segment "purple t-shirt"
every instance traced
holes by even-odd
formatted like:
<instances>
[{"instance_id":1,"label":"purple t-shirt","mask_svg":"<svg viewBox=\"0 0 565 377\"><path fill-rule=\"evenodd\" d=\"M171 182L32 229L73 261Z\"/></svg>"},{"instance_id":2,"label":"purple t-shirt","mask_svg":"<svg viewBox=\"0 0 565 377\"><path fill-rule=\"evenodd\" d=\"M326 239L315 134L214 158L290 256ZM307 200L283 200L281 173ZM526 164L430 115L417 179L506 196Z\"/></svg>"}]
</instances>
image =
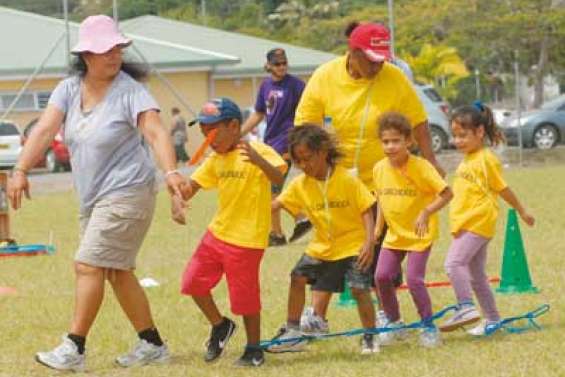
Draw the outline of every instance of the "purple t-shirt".
<instances>
[{"instance_id":1,"label":"purple t-shirt","mask_svg":"<svg viewBox=\"0 0 565 377\"><path fill-rule=\"evenodd\" d=\"M288 74L280 81L275 81L270 77L264 80L260 87L255 106L255 111L265 114L267 126L264 137L264 142L269 145L281 155L288 153L288 132L293 126L296 109L305 86L304 82L293 75Z\"/></svg>"}]
</instances>

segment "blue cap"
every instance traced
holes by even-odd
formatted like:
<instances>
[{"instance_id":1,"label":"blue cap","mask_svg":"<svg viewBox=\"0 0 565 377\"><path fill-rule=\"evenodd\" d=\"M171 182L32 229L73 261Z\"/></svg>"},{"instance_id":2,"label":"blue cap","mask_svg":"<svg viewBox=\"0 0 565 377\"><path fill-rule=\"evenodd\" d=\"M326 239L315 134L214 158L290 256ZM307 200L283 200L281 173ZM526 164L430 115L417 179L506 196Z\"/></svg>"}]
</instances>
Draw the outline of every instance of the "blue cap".
<instances>
[{"instance_id":1,"label":"blue cap","mask_svg":"<svg viewBox=\"0 0 565 377\"><path fill-rule=\"evenodd\" d=\"M205 103L198 115L197 118L190 122L189 127L196 123L204 124L210 124L229 119L237 119L241 124L242 120L242 115L238 105L228 98L223 97L213 99Z\"/></svg>"}]
</instances>

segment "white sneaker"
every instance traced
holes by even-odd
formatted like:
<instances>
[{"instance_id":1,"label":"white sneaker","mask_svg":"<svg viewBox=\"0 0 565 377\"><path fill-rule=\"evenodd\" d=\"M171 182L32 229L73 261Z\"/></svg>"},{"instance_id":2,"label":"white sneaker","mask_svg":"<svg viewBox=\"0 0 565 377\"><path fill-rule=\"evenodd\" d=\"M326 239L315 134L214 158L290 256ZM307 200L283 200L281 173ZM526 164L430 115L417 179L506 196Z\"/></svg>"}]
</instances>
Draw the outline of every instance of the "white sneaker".
<instances>
[{"instance_id":1,"label":"white sneaker","mask_svg":"<svg viewBox=\"0 0 565 377\"><path fill-rule=\"evenodd\" d=\"M406 329L399 329L404 326L404 322L400 320L391 323L388 319L382 327L396 330L392 331L388 331L379 333L379 343L383 346L387 346L406 339L408 337L408 333Z\"/></svg>"},{"instance_id":2,"label":"white sneaker","mask_svg":"<svg viewBox=\"0 0 565 377\"><path fill-rule=\"evenodd\" d=\"M385 327L388 321L386 314L383 309L376 312L376 321L377 327Z\"/></svg>"},{"instance_id":3,"label":"white sneaker","mask_svg":"<svg viewBox=\"0 0 565 377\"><path fill-rule=\"evenodd\" d=\"M165 344L158 346L148 342L141 338L130 353L117 357L115 361L118 365L125 368L140 365L144 365L154 363L166 363L170 358L170 354L168 348Z\"/></svg>"},{"instance_id":4,"label":"white sneaker","mask_svg":"<svg viewBox=\"0 0 565 377\"><path fill-rule=\"evenodd\" d=\"M425 347L430 348L434 348L441 345L441 339L439 329L435 326L430 326L421 330L420 337L420 344Z\"/></svg>"},{"instance_id":5,"label":"white sneaker","mask_svg":"<svg viewBox=\"0 0 565 377\"><path fill-rule=\"evenodd\" d=\"M291 352L298 352L303 351L307 341L302 339L303 333L298 329L288 329L285 324L279 329L279 333L271 340L281 340L279 341L289 340L281 343L271 345L267 349L268 352L276 353ZM297 339L295 340L290 340L291 339Z\"/></svg>"},{"instance_id":6,"label":"white sneaker","mask_svg":"<svg viewBox=\"0 0 565 377\"><path fill-rule=\"evenodd\" d=\"M38 352L36 355L36 360L40 363L54 369L61 370L69 370L77 372L82 372L85 368L85 354L79 354L77 345L65 334L62 338L62 343L51 351L47 352Z\"/></svg>"},{"instance_id":7,"label":"white sneaker","mask_svg":"<svg viewBox=\"0 0 565 377\"><path fill-rule=\"evenodd\" d=\"M300 329L304 335L309 335L316 336L330 333L329 332L329 327L328 322L319 316L314 313L314 309L311 307L306 308L301 317L300 324Z\"/></svg>"},{"instance_id":8,"label":"white sneaker","mask_svg":"<svg viewBox=\"0 0 565 377\"><path fill-rule=\"evenodd\" d=\"M467 334L478 337L486 335L486 331L487 327L491 326L495 326L499 323L496 321L492 321L482 320L478 325L471 329L467 330Z\"/></svg>"},{"instance_id":9,"label":"white sneaker","mask_svg":"<svg viewBox=\"0 0 565 377\"><path fill-rule=\"evenodd\" d=\"M380 352L380 348L377 342L375 342L373 334L364 334L361 339L361 354L363 355L367 355L372 353L376 353Z\"/></svg>"},{"instance_id":10,"label":"white sneaker","mask_svg":"<svg viewBox=\"0 0 565 377\"><path fill-rule=\"evenodd\" d=\"M455 330L463 326L479 321L481 317L475 306L472 304L464 304L458 306L457 310L453 314L453 315L443 322L439 327L440 331L445 332L450 332Z\"/></svg>"}]
</instances>

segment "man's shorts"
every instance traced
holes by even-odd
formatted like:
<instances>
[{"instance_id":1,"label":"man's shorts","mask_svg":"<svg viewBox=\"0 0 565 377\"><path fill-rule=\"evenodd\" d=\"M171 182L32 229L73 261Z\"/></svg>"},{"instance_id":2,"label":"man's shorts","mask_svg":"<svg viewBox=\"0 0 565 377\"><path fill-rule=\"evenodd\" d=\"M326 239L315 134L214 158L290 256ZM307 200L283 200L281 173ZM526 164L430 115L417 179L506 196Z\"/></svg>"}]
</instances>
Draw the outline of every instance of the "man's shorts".
<instances>
[{"instance_id":1,"label":"man's shorts","mask_svg":"<svg viewBox=\"0 0 565 377\"><path fill-rule=\"evenodd\" d=\"M285 161L287 165L287 169L284 175L284 177L283 182L279 185L272 184L271 187L271 193L275 196L281 193L283 189L285 181L289 174L292 165L291 160L287 159L285 159Z\"/></svg>"},{"instance_id":2,"label":"man's shorts","mask_svg":"<svg viewBox=\"0 0 565 377\"><path fill-rule=\"evenodd\" d=\"M264 250L260 249L245 248L227 243L216 238L211 232L207 231L189 262L182 276L181 293L186 295L197 296L207 296L219 282L225 272L232 312L237 315L251 315L258 314L261 310L259 277L260 265Z\"/></svg>"},{"instance_id":3,"label":"man's shorts","mask_svg":"<svg viewBox=\"0 0 565 377\"><path fill-rule=\"evenodd\" d=\"M365 271L359 270L356 266L357 257L348 257L343 259L332 261L323 261L304 254L297 263L291 272L291 276L300 276L305 277L312 290L331 292L343 292L344 288L344 283L347 278L348 287L362 290L370 290L372 285L373 277L371 270Z\"/></svg>"}]
</instances>

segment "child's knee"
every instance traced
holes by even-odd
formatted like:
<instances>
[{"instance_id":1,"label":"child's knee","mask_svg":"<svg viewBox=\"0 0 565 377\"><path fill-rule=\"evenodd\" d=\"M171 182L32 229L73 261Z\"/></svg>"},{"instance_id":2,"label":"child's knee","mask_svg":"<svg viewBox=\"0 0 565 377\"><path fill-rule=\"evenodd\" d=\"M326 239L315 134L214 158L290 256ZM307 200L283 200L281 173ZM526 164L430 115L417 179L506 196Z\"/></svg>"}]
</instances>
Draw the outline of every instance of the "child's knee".
<instances>
[{"instance_id":1,"label":"child's knee","mask_svg":"<svg viewBox=\"0 0 565 377\"><path fill-rule=\"evenodd\" d=\"M406 280L409 289L411 290L422 287L426 287L425 286L424 278L419 276L407 276L407 282Z\"/></svg>"},{"instance_id":2,"label":"child's knee","mask_svg":"<svg viewBox=\"0 0 565 377\"><path fill-rule=\"evenodd\" d=\"M358 301L370 296L369 294L369 290L351 287L351 294L354 299Z\"/></svg>"},{"instance_id":3,"label":"child's knee","mask_svg":"<svg viewBox=\"0 0 565 377\"><path fill-rule=\"evenodd\" d=\"M386 271L377 271L375 274L375 281L377 285L381 285L392 284L392 282L395 276L395 274L390 273Z\"/></svg>"},{"instance_id":4,"label":"child's knee","mask_svg":"<svg viewBox=\"0 0 565 377\"><path fill-rule=\"evenodd\" d=\"M305 287L307 283L307 278L303 276L299 275L291 274L291 288L296 289Z\"/></svg>"}]
</instances>

